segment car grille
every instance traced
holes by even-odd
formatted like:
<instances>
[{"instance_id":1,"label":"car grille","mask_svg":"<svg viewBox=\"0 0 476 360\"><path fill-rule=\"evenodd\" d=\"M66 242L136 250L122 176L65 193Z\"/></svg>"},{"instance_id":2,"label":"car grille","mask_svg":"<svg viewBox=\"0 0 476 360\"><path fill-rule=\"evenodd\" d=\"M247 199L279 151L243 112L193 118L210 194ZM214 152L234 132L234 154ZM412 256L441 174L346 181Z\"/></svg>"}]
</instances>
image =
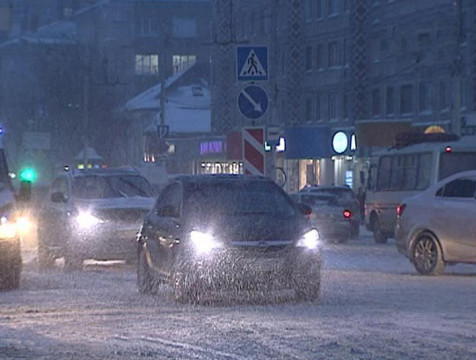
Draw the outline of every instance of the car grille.
<instances>
[{"instance_id":1,"label":"car grille","mask_svg":"<svg viewBox=\"0 0 476 360\"><path fill-rule=\"evenodd\" d=\"M102 209L97 211L96 209L95 214L104 221L113 222L132 223L136 223L141 221L145 216L148 210L142 209Z\"/></svg>"}]
</instances>

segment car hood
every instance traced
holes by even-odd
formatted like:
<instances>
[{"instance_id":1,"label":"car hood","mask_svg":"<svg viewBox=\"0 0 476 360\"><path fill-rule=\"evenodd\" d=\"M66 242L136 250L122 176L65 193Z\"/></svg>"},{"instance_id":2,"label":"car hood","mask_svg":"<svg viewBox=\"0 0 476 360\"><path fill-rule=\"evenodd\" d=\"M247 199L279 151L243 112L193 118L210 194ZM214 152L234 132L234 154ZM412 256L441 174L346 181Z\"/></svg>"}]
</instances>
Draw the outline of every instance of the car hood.
<instances>
[{"instance_id":1,"label":"car hood","mask_svg":"<svg viewBox=\"0 0 476 360\"><path fill-rule=\"evenodd\" d=\"M150 210L153 206L155 200L154 198L140 197L125 197L123 198L117 198L95 199L75 199L75 205L79 208L96 209L100 210L105 209L139 209Z\"/></svg>"},{"instance_id":2,"label":"car hood","mask_svg":"<svg viewBox=\"0 0 476 360\"><path fill-rule=\"evenodd\" d=\"M305 218L295 217L278 217L270 215L257 215L250 214L248 215L222 215L213 217L213 219L206 220L202 218L199 222L192 222L193 229L211 233L225 243L230 244L234 242L271 241L295 241L310 227Z\"/></svg>"}]
</instances>

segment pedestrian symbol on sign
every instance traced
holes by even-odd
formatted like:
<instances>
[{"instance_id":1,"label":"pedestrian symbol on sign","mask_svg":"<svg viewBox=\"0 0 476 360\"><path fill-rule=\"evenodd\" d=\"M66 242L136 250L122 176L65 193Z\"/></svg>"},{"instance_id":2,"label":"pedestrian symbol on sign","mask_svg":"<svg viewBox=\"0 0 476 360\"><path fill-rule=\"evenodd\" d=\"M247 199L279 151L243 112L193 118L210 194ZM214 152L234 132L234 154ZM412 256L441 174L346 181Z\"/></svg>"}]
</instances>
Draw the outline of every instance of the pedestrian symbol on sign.
<instances>
[{"instance_id":1,"label":"pedestrian symbol on sign","mask_svg":"<svg viewBox=\"0 0 476 360\"><path fill-rule=\"evenodd\" d=\"M263 46L245 46L241 47L237 47L237 77L239 81L243 81L268 80L268 66L267 47Z\"/></svg>"},{"instance_id":2,"label":"pedestrian symbol on sign","mask_svg":"<svg viewBox=\"0 0 476 360\"><path fill-rule=\"evenodd\" d=\"M266 75L266 71L265 71L254 50L251 50L248 57L247 56L246 62L243 66L240 73L240 76L264 76Z\"/></svg>"}]
</instances>

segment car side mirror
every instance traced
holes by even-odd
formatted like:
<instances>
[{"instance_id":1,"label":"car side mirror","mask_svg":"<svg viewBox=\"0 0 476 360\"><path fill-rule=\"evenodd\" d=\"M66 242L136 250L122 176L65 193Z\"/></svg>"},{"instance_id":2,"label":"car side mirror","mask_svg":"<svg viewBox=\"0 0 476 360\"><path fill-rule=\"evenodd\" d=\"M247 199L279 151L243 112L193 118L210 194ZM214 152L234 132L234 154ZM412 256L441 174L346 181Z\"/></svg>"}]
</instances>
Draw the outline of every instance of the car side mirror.
<instances>
[{"instance_id":1,"label":"car side mirror","mask_svg":"<svg viewBox=\"0 0 476 360\"><path fill-rule=\"evenodd\" d=\"M310 215L312 213L312 209L309 205L302 203L297 203L297 207L300 212L305 215Z\"/></svg>"},{"instance_id":2,"label":"car side mirror","mask_svg":"<svg viewBox=\"0 0 476 360\"><path fill-rule=\"evenodd\" d=\"M51 201L55 203L65 203L66 201L66 197L63 192L55 192L51 194Z\"/></svg>"}]
</instances>

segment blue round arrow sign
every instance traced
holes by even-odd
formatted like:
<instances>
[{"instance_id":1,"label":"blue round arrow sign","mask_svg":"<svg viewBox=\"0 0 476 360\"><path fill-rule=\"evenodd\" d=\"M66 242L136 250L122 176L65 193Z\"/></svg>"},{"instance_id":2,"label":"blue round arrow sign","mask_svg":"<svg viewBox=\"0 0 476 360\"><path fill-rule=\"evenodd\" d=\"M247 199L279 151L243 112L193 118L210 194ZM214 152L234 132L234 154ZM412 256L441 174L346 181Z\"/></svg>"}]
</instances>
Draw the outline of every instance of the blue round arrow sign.
<instances>
[{"instance_id":1,"label":"blue round arrow sign","mask_svg":"<svg viewBox=\"0 0 476 360\"><path fill-rule=\"evenodd\" d=\"M259 86L255 85L249 85L242 89L239 94L238 99L238 106L240 111L243 116L249 119L258 119L266 113L268 106L268 97L264 89Z\"/></svg>"}]
</instances>

